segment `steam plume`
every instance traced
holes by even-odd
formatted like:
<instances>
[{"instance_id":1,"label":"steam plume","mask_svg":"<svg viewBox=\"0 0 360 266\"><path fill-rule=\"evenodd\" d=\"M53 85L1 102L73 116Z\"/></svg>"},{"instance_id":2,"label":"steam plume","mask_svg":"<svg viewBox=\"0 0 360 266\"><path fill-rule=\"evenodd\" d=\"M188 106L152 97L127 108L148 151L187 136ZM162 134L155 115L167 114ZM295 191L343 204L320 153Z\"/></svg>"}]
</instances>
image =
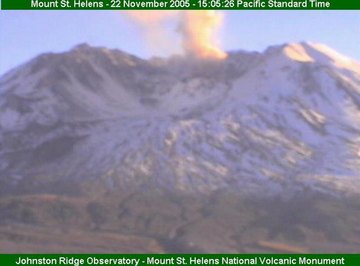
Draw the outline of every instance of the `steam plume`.
<instances>
[{"instance_id":1,"label":"steam plume","mask_svg":"<svg viewBox=\"0 0 360 266\"><path fill-rule=\"evenodd\" d=\"M223 20L221 14L216 11L205 10L203 11L128 11L126 12L129 17L144 27L147 37L153 45L155 42L161 46L167 46L165 47L159 47L162 49L173 46L170 40L165 37L167 35L163 23L167 21L167 20L176 21L178 32L181 37L183 51L187 54L201 58L225 59L226 53L219 48L216 38L217 31L219 30Z\"/></svg>"},{"instance_id":2,"label":"steam plume","mask_svg":"<svg viewBox=\"0 0 360 266\"><path fill-rule=\"evenodd\" d=\"M182 18L180 24L180 32L182 36L183 45L183 49L188 53L195 55L202 58L215 58L222 59L226 57L226 53L224 52L217 46L215 38L216 31L218 30L222 23L222 16L216 11L207 10L205 11L187 11L181 14Z\"/></svg>"}]
</instances>

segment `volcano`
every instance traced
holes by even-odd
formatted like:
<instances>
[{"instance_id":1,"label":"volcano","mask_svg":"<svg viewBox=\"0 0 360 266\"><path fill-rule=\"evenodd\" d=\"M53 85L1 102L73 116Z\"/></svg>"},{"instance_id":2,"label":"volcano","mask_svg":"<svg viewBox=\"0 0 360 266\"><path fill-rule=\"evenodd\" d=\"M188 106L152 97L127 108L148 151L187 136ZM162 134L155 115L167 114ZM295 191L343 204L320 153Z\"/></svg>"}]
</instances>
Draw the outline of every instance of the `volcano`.
<instances>
[{"instance_id":1,"label":"volcano","mask_svg":"<svg viewBox=\"0 0 360 266\"><path fill-rule=\"evenodd\" d=\"M322 44L303 42L270 47L261 53L241 51L229 52L227 59L217 60L178 56L145 60L118 50L114 50L82 44L67 52L43 54L3 75L0 80L0 193L3 198L36 195L56 195L53 197L91 197L111 194L134 195L143 200L139 195L162 195L159 205L172 202L169 195L184 198L201 198L200 202L213 210L216 202L221 202L230 195L251 201L252 209L256 209L254 201L280 202L287 215L294 206L301 206L299 213L305 210L309 200L326 198L325 202L352 201L350 211L359 215L360 205L360 64ZM160 242L171 239L177 243L186 243L186 251L193 244L199 252L238 252L243 250L236 247L243 239L237 230L215 225L218 230L235 230L242 240L235 244L207 243L210 238L198 228L208 228L195 223L196 233L186 233L188 227L182 226L180 232L172 229L158 237L158 225L151 229L133 229L137 232L150 230ZM350 244L341 233L338 241L351 246L350 250L360 250L358 244ZM277 230L272 227L266 241L278 237ZM308 241L306 229L297 229L303 237L302 241ZM239 207L226 201L223 210ZM348 225L349 232L358 234L358 228ZM313 229L315 221L307 221L305 227ZM266 250L270 246L259 239L261 248ZM324 248L315 247L316 251L333 250L328 245ZM13 216L5 216L4 222L14 221ZM325 220L326 215L314 219ZM329 242L331 237L322 237Z\"/></svg>"}]
</instances>

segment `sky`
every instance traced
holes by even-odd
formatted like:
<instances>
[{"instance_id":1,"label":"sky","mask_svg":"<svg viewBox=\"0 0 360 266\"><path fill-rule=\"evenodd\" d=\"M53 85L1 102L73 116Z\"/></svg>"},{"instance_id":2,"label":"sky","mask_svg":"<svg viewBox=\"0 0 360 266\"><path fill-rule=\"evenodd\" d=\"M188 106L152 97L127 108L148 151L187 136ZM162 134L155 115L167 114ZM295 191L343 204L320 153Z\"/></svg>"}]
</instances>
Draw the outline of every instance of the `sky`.
<instances>
[{"instance_id":1,"label":"sky","mask_svg":"<svg viewBox=\"0 0 360 266\"><path fill-rule=\"evenodd\" d=\"M70 49L79 43L87 43L94 46L101 46L120 49L143 58L148 58L155 55L160 56L167 56L179 47L176 32L176 26L171 24L165 25L174 44L168 49L158 48L156 43L147 46L143 30L140 26L132 21L120 11L6 11L0 10L0 75L42 53L47 52L62 52ZM360 11L242 11L224 11L224 24L220 33L222 47L227 51L234 50L263 51L267 46L302 41L310 41L323 43L348 56L360 61Z\"/></svg>"}]
</instances>

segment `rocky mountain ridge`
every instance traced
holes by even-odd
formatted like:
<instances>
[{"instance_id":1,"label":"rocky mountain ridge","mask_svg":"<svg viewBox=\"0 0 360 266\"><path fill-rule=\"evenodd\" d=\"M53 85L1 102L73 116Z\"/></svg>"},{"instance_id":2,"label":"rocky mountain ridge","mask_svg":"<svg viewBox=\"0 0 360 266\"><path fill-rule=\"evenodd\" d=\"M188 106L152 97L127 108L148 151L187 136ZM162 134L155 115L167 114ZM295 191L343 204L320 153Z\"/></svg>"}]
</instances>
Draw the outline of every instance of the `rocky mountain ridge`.
<instances>
[{"instance_id":1,"label":"rocky mountain ridge","mask_svg":"<svg viewBox=\"0 0 360 266\"><path fill-rule=\"evenodd\" d=\"M297 43L271 47L262 53L241 51L229 53L227 60L215 61L181 57L144 60L120 51L81 45L66 53L42 55L0 77L0 180L5 190L11 191L17 187L40 187L63 182L75 183L94 180L108 189L121 188L145 188L150 186L189 193L208 193L221 189L225 189L265 195L289 194L308 189L334 194L359 194L360 146L360 64L320 44Z\"/></svg>"}]
</instances>

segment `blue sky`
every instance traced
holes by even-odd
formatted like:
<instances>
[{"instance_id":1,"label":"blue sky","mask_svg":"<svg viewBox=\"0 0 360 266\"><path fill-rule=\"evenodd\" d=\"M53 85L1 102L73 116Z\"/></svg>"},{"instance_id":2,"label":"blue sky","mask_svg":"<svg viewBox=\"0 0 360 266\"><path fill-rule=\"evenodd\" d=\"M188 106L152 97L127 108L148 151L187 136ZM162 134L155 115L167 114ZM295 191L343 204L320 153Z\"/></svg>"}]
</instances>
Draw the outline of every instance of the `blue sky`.
<instances>
[{"instance_id":1,"label":"blue sky","mask_svg":"<svg viewBox=\"0 0 360 266\"><path fill-rule=\"evenodd\" d=\"M95 46L105 46L111 48L117 48L136 55L147 58L155 54L161 55L162 51L149 49L138 25L130 21L119 11L0 11L0 74L1 74L43 52L55 52L66 51L77 44L85 42ZM221 33L223 47L227 50L254 50L261 51L270 45L282 44L287 42L312 41L324 43L342 53L360 61L360 11L225 11L225 22ZM170 29L174 25L167 25Z\"/></svg>"}]
</instances>

